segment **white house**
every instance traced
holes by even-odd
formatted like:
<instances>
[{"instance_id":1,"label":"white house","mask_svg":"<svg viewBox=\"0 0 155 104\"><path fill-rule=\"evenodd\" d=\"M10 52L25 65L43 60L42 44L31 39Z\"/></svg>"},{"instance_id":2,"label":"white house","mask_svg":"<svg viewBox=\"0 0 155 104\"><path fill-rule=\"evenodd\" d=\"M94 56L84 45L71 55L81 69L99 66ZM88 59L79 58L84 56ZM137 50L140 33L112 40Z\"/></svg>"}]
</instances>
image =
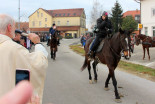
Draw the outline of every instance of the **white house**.
<instances>
[{"instance_id":1,"label":"white house","mask_svg":"<svg viewBox=\"0 0 155 104\"><path fill-rule=\"evenodd\" d=\"M141 33L149 36L155 36L155 0L140 0L141 2L141 22L143 25L143 27Z\"/></svg>"}]
</instances>

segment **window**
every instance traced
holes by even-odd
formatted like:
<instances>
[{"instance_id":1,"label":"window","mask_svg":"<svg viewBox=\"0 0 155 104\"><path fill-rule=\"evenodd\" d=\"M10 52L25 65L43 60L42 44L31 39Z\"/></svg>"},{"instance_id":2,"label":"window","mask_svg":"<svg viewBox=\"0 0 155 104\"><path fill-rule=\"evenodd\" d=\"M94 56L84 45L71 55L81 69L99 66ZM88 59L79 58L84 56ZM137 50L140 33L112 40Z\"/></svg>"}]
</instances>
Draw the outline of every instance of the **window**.
<instances>
[{"instance_id":1,"label":"window","mask_svg":"<svg viewBox=\"0 0 155 104\"><path fill-rule=\"evenodd\" d=\"M135 15L135 20L138 21L140 20L140 15Z\"/></svg>"},{"instance_id":2,"label":"window","mask_svg":"<svg viewBox=\"0 0 155 104\"><path fill-rule=\"evenodd\" d=\"M145 29L145 35L148 35L148 27L143 28Z\"/></svg>"},{"instance_id":3,"label":"window","mask_svg":"<svg viewBox=\"0 0 155 104\"><path fill-rule=\"evenodd\" d=\"M76 13L72 14L75 16L76 16Z\"/></svg>"},{"instance_id":4,"label":"window","mask_svg":"<svg viewBox=\"0 0 155 104\"><path fill-rule=\"evenodd\" d=\"M45 27L47 27L47 24L45 24Z\"/></svg>"},{"instance_id":5,"label":"window","mask_svg":"<svg viewBox=\"0 0 155 104\"><path fill-rule=\"evenodd\" d=\"M153 37L155 37L155 25L153 28Z\"/></svg>"},{"instance_id":6,"label":"window","mask_svg":"<svg viewBox=\"0 0 155 104\"><path fill-rule=\"evenodd\" d=\"M41 21L39 21L39 26L41 26Z\"/></svg>"},{"instance_id":7,"label":"window","mask_svg":"<svg viewBox=\"0 0 155 104\"><path fill-rule=\"evenodd\" d=\"M68 17L70 15L68 12Z\"/></svg>"},{"instance_id":8,"label":"window","mask_svg":"<svg viewBox=\"0 0 155 104\"><path fill-rule=\"evenodd\" d=\"M58 21L58 25L60 25L60 21Z\"/></svg>"},{"instance_id":9,"label":"window","mask_svg":"<svg viewBox=\"0 0 155 104\"><path fill-rule=\"evenodd\" d=\"M55 21L53 21L53 24L55 24Z\"/></svg>"},{"instance_id":10,"label":"window","mask_svg":"<svg viewBox=\"0 0 155 104\"><path fill-rule=\"evenodd\" d=\"M45 22L47 22L47 18L45 18Z\"/></svg>"},{"instance_id":11,"label":"window","mask_svg":"<svg viewBox=\"0 0 155 104\"><path fill-rule=\"evenodd\" d=\"M41 13L41 17L43 17L43 13Z\"/></svg>"},{"instance_id":12,"label":"window","mask_svg":"<svg viewBox=\"0 0 155 104\"><path fill-rule=\"evenodd\" d=\"M65 16L65 13L62 15Z\"/></svg>"},{"instance_id":13,"label":"window","mask_svg":"<svg viewBox=\"0 0 155 104\"><path fill-rule=\"evenodd\" d=\"M153 8L152 11L152 16L155 16L155 8Z\"/></svg>"},{"instance_id":14,"label":"window","mask_svg":"<svg viewBox=\"0 0 155 104\"><path fill-rule=\"evenodd\" d=\"M54 15L57 16L57 14Z\"/></svg>"},{"instance_id":15,"label":"window","mask_svg":"<svg viewBox=\"0 0 155 104\"><path fill-rule=\"evenodd\" d=\"M39 18L39 11L37 11L37 15Z\"/></svg>"},{"instance_id":16,"label":"window","mask_svg":"<svg viewBox=\"0 0 155 104\"><path fill-rule=\"evenodd\" d=\"M35 21L34 22L33 20L32 25L35 26Z\"/></svg>"},{"instance_id":17,"label":"window","mask_svg":"<svg viewBox=\"0 0 155 104\"><path fill-rule=\"evenodd\" d=\"M67 25L69 25L69 21L67 21Z\"/></svg>"},{"instance_id":18,"label":"window","mask_svg":"<svg viewBox=\"0 0 155 104\"><path fill-rule=\"evenodd\" d=\"M61 14L58 15L61 16Z\"/></svg>"}]
</instances>

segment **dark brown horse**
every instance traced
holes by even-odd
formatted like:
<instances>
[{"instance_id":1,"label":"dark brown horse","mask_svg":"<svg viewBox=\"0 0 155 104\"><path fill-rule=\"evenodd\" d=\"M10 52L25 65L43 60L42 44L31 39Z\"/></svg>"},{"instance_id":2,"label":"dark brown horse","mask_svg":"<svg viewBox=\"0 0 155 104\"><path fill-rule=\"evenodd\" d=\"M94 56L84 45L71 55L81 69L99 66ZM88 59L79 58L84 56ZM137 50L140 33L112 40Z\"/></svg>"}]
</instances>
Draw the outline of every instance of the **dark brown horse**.
<instances>
[{"instance_id":1,"label":"dark brown horse","mask_svg":"<svg viewBox=\"0 0 155 104\"><path fill-rule=\"evenodd\" d=\"M118 33L117 33L110 39L108 39L108 38L104 40L104 44L101 51L97 53L96 54L94 58L90 60L88 57L87 52L88 54L89 47L91 43L93 40L93 38L91 38L86 42L85 51L86 55L85 53L85 60L83 65L81 69L82 71L87 67L88 67L89 77L89 82L92 83L91 70L90 72L91 68L90 63L92 60L93 62L92 66L93 64L94 76L94 81L97 82L97 76L96 67L99 62L103 64L106 64L109 69L109 73L105 83L105 90L108 90L108 86L110 78L112 78L113 84L115 91L116 102L121 102L120 97L118 93L117 86L117 82L115 76L114 70L115 70L121 58L121 51L123 51L125 56L128 56L128 46L126 40L127 36L128 38L127 34L131 34L120 29Z\"/></svg>"},{"instance_id":2,"label":"dark brown horse","mask_svg":"<svg viewBox=\"0 0 155 104\"><path fill-rule=\"evenodd\" d=\"M51 59L52 57L54 61L56 57L57 47L57 37L58 31L55 31L54 35L51 35L51 39L49 43L50 45L51 55Z\"/></svg>"},{"instance_id":3,"label":"dark brown horse","mask_svg":"<svg viewBox=\"0 0 155 104\"><path fill-rule=\"evenodd\" d=\"M141 44L140 43L140 41L142 41L143 53L143 61L145 57L145 49L147 49L148 57L149 61L150 59L149 48L151 47L155 47L155 37L152 37L154 38L141 34L135 36L136 44L137 45Z\"/></svg>"}]
</instances>

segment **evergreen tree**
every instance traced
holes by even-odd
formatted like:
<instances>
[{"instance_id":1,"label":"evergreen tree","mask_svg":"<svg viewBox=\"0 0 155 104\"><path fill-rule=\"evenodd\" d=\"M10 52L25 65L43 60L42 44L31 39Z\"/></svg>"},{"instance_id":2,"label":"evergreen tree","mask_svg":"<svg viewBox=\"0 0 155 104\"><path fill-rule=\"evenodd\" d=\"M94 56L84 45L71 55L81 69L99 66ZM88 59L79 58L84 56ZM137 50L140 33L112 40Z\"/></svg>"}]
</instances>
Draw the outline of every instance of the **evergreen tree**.
<instances>
[{"instance_id":1,"label":"evergreen tree","mask_svg":"<svg viewBox=\"0 0 155 104\"><path fill-rule=\"evenodd\" d=\"M119 28L119 27L122 23L123 19L122 16L123 18L123 11L121 6L118 2L117 0L113 8L112 9L112 14L111 21L113 26L114 32L118 32Z\"/></svg>"},{"instance_id":2,"label":"evergreen tree","mask_svg":"<svg viewBox=\"0 0 155 104\"><path fill-rule=\"evenodd\" d=\"M138 24L133 18L132 16L128 16L124 18L122 24L122 29L125 30L133 30L131 31L137 30Z\"/></svg>"}]
</instances>

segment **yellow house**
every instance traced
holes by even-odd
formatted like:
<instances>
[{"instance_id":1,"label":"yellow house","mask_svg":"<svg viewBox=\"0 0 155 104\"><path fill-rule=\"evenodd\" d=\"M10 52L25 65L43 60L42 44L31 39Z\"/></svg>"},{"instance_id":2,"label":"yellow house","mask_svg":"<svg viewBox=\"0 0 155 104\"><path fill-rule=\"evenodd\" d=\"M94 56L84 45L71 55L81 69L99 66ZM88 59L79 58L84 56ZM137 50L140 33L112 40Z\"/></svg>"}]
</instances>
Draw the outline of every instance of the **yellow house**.
<instances>
[{"instance_id":1,"label":"yellow house","mask_svg":"<svg viewBox=\"0 0 155 104\"><path fill-rule=\"evenodd\" d=\"M57 30L59 30L63 36L72 36L73 38L77 38L81 35L85 34L86 26L86 18L84 8L68 9L49 10L44 10L46 9L39 8L39 9L34 12L34 13L29 16L29 27L31 32L40 33L47 33L49 32L49 28L51 27L53 23L55 23L57 27Z\"/></svg>"}]
</instances>

